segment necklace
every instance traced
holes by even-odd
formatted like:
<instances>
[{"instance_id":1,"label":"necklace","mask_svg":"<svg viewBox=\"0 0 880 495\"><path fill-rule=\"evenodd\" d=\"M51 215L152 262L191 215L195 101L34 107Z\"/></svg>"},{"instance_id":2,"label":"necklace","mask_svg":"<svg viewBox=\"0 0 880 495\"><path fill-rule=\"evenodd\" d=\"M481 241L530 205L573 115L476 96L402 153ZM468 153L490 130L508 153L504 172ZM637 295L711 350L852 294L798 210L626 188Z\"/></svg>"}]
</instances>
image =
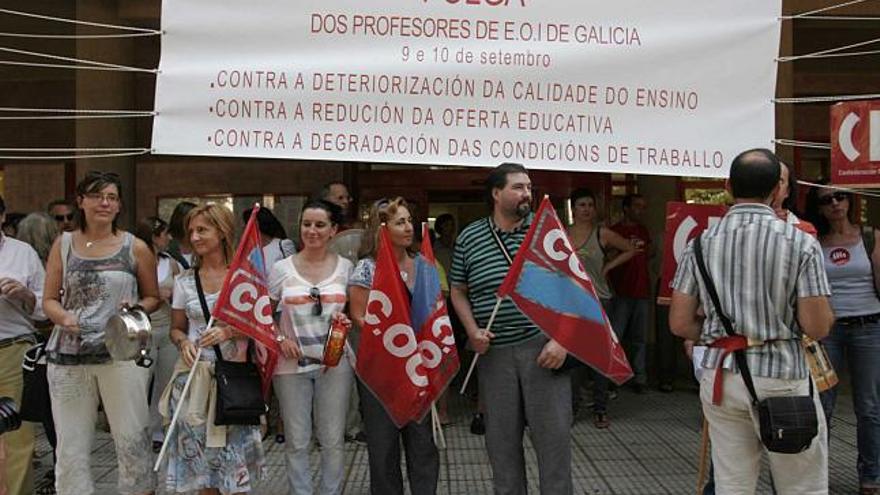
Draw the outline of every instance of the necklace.
<instances>
[{"instance_id":1,"label":"necklace","mask_svg":"<svg viewBox=\"0 0 880 495\"><path fill-rule=\"evenodd\" d=\"M86 248L90 248L98 244L100 244L114 237L114 234L111 233L109 236L100 239L94 240L86 240L85 244Z\"/></svg>"}]
</instances>

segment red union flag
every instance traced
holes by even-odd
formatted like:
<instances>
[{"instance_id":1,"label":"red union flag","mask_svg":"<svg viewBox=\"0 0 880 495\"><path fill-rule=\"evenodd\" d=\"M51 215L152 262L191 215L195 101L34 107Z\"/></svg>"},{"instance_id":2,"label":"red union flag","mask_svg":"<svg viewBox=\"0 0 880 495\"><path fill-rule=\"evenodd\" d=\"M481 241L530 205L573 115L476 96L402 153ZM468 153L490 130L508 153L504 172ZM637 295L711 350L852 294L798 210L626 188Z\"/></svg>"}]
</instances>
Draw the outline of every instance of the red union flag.
<instances>
[{"instance_id":1,"label":"red union flag","mask_svg":"<svg viewBox=\"0 0 880 495\"><path fill-rule=\"evenodd\" d=\"M261 374L264 395L267 395L278 357L279 347L275 338L276 334L269 295L265 263L260 236L256 222L259 205L256 205L245 228L242 238L226 276L224 284L212 314L216 318L225 322L244 334L252 338L258 343L257 364Z\"/></svg>"},{"instance_id":2,"label":"red union flag","mask_svg":"<svg viewBox=\"0 0 880 495\"><path fill-rule=\"evenodd\" d=\"M448 314L445 297L442 292L439 273L431 244L428 225L424 222L421 249L422 257L416 258L415 269L416 275L412 292L411 319L420 352L416 354L421 361L414 368L415 381L424 387L428 394L418 396L419 411L414 419L420 419L428 410L433 402L439 398L459 369L459 361L452 326Z\"/></svg>"},{"instance_id":3,"label":"red union flag","mask_svg":"<svg viewBox=\"0 0 880 495\"><path fill-rule=\"evenodd\" d=\"M366 386L383 405L394 423L400 428L411 420L419 420L424 414L423 406L427 391L417 369L423 360L411 322L409 297L391 248L387 230L384 226L380 230L374 277L368 299L356 362L356 372Z\"/></svg>"},{"instance_id":4,"label":"red union flag","mask_svg":"<svg viewBox=\"0 0 880 495\"><path fill-rule=\"evenodd\" d=\"M880 186L880 100L842 102L832 106L830 118L831 124L831 182L836 185L871 186Z\"/></svg>"},{"instance_id":5,"label":"red union flag","mask_svg":"<svg viewBox=\"0 0 880 495\"><path fill-rule=\"evenodd\" d=\"M688 242L706 229L720 220L727 211L727 207L723 205L690 204L682 202L668 202L667 207L664 240L664 251L661 269L660 287L657 298L660 304L669 304L672 292L670 285L675 274L679 260Z\"/></svg>"},{"instance_id":6,"label":"red union flag","mask_svg":"<svg viewBox=\"0 0 880 495\"><path fill-rule=\"evenodd\" d=\"M519 310L546 334L560 344L570 353L616 383L621 384L633 376L623 348L616 337L590 279L577 256L549 198L545 196L536 214L532 224L507 276L498 290L498 297L510 297Z\"/></svg>"}]
</instances>

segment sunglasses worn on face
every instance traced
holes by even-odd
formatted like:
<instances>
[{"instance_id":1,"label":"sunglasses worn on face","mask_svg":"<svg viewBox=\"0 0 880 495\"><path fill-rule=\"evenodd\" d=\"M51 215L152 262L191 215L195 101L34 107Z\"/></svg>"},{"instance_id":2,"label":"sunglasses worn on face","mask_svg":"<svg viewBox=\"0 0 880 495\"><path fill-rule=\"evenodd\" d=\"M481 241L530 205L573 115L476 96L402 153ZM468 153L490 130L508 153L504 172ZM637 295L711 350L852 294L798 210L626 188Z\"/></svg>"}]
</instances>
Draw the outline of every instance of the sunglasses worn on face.
<instances>
[{"instance_id":1,"label":"sunglasses worn on face","mask_svg":"<svg viewBox=\"0 0 880 495\"><path fill-rule=\"evenodd\" d=\"M70 214L58 215L54 215L54 219L58 222L68 221L72 221L74 217L74 213L68 213Z\"/></svg>"},{"instance_id":2,"label":"sunglasses worn on face","mask_svg":"<svg viewBox=\"0 0 880 495\"><path fill-rule=\"evenodd\" d=\"M841 202L849 198L848 194L844 192L839 191L828 195L818 197L817 203L822 206L831 205L833 201Z\"/></svg>"},{"instance_id":3,"label":"sunglasses worn on face","mask_svg":"<svg viewBox=\"0 0 880 495\"><path fill-rule=\"evenodd\" d=\"M323 311L322 303L320 295L320 289L317 287L312 287L309 291L309 297L313 300L314 304L312 311L312 316L320 316Z\"/></svg>"}]
</instances>

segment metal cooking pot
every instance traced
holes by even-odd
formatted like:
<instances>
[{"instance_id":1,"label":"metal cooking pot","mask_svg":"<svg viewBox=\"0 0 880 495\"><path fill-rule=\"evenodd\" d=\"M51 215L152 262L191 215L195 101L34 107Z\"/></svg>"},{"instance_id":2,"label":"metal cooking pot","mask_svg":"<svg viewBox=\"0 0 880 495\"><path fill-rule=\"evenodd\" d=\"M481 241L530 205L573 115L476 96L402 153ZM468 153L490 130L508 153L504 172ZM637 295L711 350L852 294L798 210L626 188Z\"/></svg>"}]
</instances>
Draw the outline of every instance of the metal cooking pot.
<instances>
[{"instance_id":1,"label":"metal cooking pot","mask_svg":"<svg viewBox=\"0 0 880 495\"><path fill-rule=\"evenodd\" d=\"M152 364L153 360L149 355L151 347L152 335L152 327L148 316L141 307L123 307L118 314L110 318L105 327L105 342L112 359L118 361L135 360L135 365L147 368Z\"/></svg>"}]
</instances>

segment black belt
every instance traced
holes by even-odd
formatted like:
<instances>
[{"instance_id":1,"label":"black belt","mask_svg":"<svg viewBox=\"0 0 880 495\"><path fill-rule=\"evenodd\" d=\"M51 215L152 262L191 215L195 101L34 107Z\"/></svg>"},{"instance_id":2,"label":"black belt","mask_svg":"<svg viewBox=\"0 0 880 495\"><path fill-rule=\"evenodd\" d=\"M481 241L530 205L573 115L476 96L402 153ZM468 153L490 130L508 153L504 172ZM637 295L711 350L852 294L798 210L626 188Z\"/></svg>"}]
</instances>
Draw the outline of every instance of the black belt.
<instances>
[{"instance_id":1,"label":"black belt","mask_svg":"<svg viewBox=\"0 0 880 495\"><path fill-rule=\"evenodd\" d=\"M837 318L836 323L843 326L861 326L874 323L880 322L880 313L866 315L852 316Z\"/></svg>"},{"instance_id":2,"label":"black belt","mask_svg":"<svg viewBox=\"0 0 880 495\"><path fill-rule=\"evenodd\" d=\"M0 349L6 348L19 343L28 343L32 345L37 343L36 335L32 334L25 334L0 340Z\"/></svg>"}]
</instances>

